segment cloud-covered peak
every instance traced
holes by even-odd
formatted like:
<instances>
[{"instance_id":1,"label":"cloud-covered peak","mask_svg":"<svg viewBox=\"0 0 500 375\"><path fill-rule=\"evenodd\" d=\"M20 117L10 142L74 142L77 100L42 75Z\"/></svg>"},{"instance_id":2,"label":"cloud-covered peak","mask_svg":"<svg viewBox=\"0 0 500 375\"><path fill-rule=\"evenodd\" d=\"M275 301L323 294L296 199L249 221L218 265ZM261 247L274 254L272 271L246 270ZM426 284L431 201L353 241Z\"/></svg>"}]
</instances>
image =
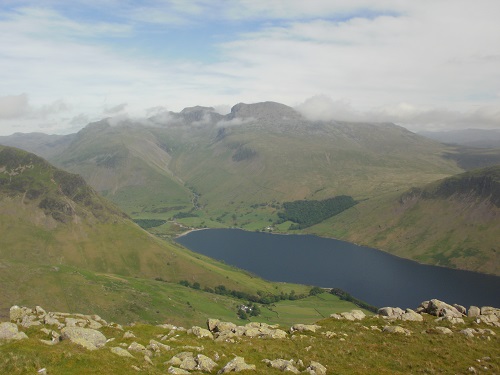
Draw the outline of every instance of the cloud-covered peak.
<instances>
[{"instance_id":1,"label":"cloud-covered peak","mask_svg":"<svg viewBox=\"0 0 500 375\"><path fill-rule=\"evenodd\" d=\"M263 102L251 104L239 103L232 107L231 112L228 116L229 119L236 118L272 119L294 119L300 117L300 114L292 108L286 105L279 103L269 101Z\"/></svg>"}]
</instances>

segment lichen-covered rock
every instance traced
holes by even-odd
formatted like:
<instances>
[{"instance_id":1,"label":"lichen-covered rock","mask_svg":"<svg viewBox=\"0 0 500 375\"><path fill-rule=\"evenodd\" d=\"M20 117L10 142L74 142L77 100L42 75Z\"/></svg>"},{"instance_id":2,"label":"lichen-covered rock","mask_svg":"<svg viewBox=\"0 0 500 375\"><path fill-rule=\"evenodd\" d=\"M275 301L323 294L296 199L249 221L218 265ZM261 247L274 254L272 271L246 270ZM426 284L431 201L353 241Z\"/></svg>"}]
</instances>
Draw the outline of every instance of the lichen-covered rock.
<instances>
[{"instance_id":1,"label":"lichen-covered rock","mask_svg":"<svg viewBox=\"0 0 500 375\"><path fill-rule=\"evenodd\" d=\"M208 330L197 326L193 326L188 332L193 334L199 338L208 338L212 339L214 338L212 333Z\"/></svg>"},{"instance_id":2,"label":"lichen-covered rock","mask_svg":"<svg viewBox=\"0 0 500 375\"><path fill-rule=\"evenodd\" d=\"M292 333L297 331L298 332L315 332L321 328L321 326L312 324L295 324L291 327L290 332Z\"/></svg>"},{"instance_id":3,"label":"lichen-covered rock","mask_svg":"<svg viewBox=\"0 0 500 375\"><path fill-rule=\"evenodd\" d=\"M99 331L87 328L79 327L66 327L62 329L61 334L63 339L67 339L74 343L80 345L89 350L95 350L105 345L107 340L105 336Z\"/></svg>"},{"instance_id":4,"label":"lichen-covered rock","mask_svg":"<svg viewBox=\"0 0 500 375\"><path fill-rule=\"evenodd\" d=\"M139 352L143 353L147 351L147 350L145 346L134 341L134 342L131 343L128 348L129 351Z\"/></svg>"},{"instance_id":5,"label":"lichen-covered rock","mask_svg":"<svg viewBox=\"0 0 500 375\"><path fill-rule=\"evenodd\" d=\"M480 315L481 313L481 311L479 307L475 306L470 306L467 315L469 317L476 317Z\"/></svg>"},{"instance_id":6,"label":"lichen-covered rock","mask_svg":"<svg viewBox=\"0 0 500 375\"><path fill-rule=\"evenodd\" d=\"M179 366L182 369L192 371L196 369L197 363L194 358L194 357L190 356L192 357L187 357L183 359L182 360Z\"/></svg>"},{"instance_id":7,"label":"lichen-covered rock","mask_svg":"<svg viewBox=\"0 0 500 375\"><path fill-rule=\"evenodd\" d=\"M196 370L204 372L212 372L213 370L217 365L217 363L210 358L202 354L198 354L196 358Z\"/></svg>"},{"instance_id":8,"label":"lichen-covered rock","mask_svg":"<svg viewBox=\"0 0 500 375\"><path fill-rule=\"evenodd\" d=\"M136 338L135 334L134 333L130 331L126 331L123 336L123 339Z\"/></svg>"},{"instance_id":9,"label":"lichen-covered rock","mask_svg":"<svg viewBox=\"0 0 500 375\"><path fill-rule=\"evenodd\" d=\"M423 321L423 317L422 316L411 309L407 308L404 313L405 314L400 315L400 319L403 321Z\"/></svg>"},{"instance_id":10,"label":"lichen-covered rock","mask_svg":"<svg viewBox=\"0 0 500 375\"><path fill-rule=\"evenodd\" d=\"M393 333L397 334L401 334L410 335L411 333L410 331L400 326L386 326L383 328L383 332Z\"/></svg>"},{"instance_id":11,"label":"lichen-covered rock","mask_svg":"<svg viewBox=\"0 0 500 375\"><path fill-rule=\"evenodd\" d=\"M454 307L442 301L435 299L431 299L429 303L428 307L426 311L429 314L434 315L440 317L455 317L460 318L464 315Z\"/></svg>"},{"instance_id":12,"label":"lichen-covered rock","mask_svg":"<svg viewBox=\"0 0 500 375\"><path fill-rule=\"evenodd\" d=\"M127 350L120 347L111 347L110 350L113 353L119 356L124 357L134 358L132 354Z\"/></svg>"},{"instance_id":13,"label":"lichen-covered rock","mask_svg":"<svg viewBox=\"0 0 500 375\"><path fill-rule=\"evenodd\" d=\"M453 332L452 330L446 327L445 327L438 326L434 328L434 331L439 334L443 334L447 335L448 334L452 334Z\"/></svg>"},{"instance_id":14,"label":"lichen-covered rock","mask_svg":"<svg viewBox=\"0 0 500 375\"><path fill-rule=\"evenodd\" d=\"M10 316L10 321L15 322L20 322L22 321L24 317L31 315L33 313L31 309L26 307L22 307L15 305L10 308L9 314Z\"/></svg>"},{"instance_id":15,"label":"lichen-covered rock","mask_svg":"<svg viewBox=\"0 0 500 375\"><path fill-rule=\"evenodd\" d=\"M190 374L190 372L182 369L171 366L170 366L167 371L169 374L186 375Z\"/></svg>"},{"instance_id":16,"label":"lichen-covered rock","mask_svg":"<svg viewBox=\"0 0 500 375\"><path fill-rule=\"evenodd\" d=\"M466 329L460 331L459 333L463 334L464 335L469 338L474 338L476 331L474 329L470 328L466 328Z\"/></svg>"},{"instance_id":17,"label":"lichen-covered rock","mask_svg":"<svg viewBox=\"0 0 500 375\"><path fill-rule=\"evenodd\" d=\"M264 359L263 362L267 364L271 367L280 370L284 372L291 372L295 374L299 374L300 372L296 366L295 367L295 363L296 362L283 359L278 359L274 360Z\"/></svg>"},{"instance_id":18,"label":"lichen-covered rock","mask_svg":"<svg viewBox=\"0 0 500 375\"><path fill-rule=\"evenodd\" d=\"M169 346L152 339L151 339L147 348L153 352L158 354L162 352L166 352L171 350L171 347Z\"/></svg>"},{"instance_id":19,"label":"lichen-covered rock","mask_svg":"<svg viewBox=\"0 0 500 375\"><path fill-rule=\"evenodd\" d=\"M0 340L19 340L26 339L29 337L23 332L19 332L17 325L13 323L9 322L2 322L4 323L0 323Z\"/></svg>"},{"instance_id":20,"label":"lichen-covered rock","mask_svg":"<svg viewBox=\"0 0 500 375\"><path fill-rule=\"evenodd\" d=\"M311 375L325 375L327 374L327 370L326 367L319 363L320 362L311 361L310 366L305 370Z\"/></svg>"},{"instance_id":21,"label":"lichen-covered rock","mask_svg":"<svg viewBox=\"0 0 500 375\"><path fill-rule=\"evenodd\" d=\"M236 357L225 365L225 366L217 373L222 374L230 372L238 372L242 371L251 370L255 371L256 367L255 365L246 363L243 357L240 357L236 356Z\"/></svg>"}]
</instances>

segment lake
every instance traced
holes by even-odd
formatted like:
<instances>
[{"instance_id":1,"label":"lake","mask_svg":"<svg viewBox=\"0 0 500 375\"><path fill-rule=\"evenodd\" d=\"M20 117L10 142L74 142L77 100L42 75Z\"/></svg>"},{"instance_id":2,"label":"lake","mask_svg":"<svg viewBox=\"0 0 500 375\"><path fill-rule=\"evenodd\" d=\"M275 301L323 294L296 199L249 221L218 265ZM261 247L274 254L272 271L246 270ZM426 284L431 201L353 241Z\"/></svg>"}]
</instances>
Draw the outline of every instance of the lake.
<instances>
[{"instance_id":1,"label":"lake","mask_svg":"<svg viewBox=\"0 0 500 375\"><path fill-rule=\"evenodd\" d=\"M176 239L178 243L194 251L251 272L267 280L296 283L332 288L340 288L358 298L378 307L387 306L406 308L415 308L423 301L436 298L451 304L456 303L469 307L471 305L500 307L500 277L471 272L426 265L393 256L378 250L342 241L309 235L281 235L258 232L251 232L235 229L207 229L189 233Z\"/></svg>"}]
</instances>

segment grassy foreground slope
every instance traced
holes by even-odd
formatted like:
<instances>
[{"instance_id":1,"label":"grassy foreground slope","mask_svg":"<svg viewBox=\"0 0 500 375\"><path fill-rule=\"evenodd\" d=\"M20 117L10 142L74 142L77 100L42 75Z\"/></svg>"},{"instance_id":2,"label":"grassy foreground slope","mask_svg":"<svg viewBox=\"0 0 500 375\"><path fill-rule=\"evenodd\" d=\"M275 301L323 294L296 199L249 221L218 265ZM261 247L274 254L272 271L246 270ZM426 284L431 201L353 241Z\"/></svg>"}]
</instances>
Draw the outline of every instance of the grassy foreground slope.
<instances>
[{"instance_id":1,"label":"grassy foreground slope","mask_svg":"<svg viewBox=\"0 0 500 375\"><path fill-rule=\"evenodd\" d=\"M235 315L238 300L177 286L179 280L187 280L191 283L198 282L202 288L223 285L228 289L246 292L253 295L259 292L276 295L294 290L298 294L307 294L309 290L307 286L267 282L242 271L194 253L172 242L162 241L138 227L121 211L99 196L79 176L58 170L39 157L21 150L0 146L0 282L0 314L14 304L39 305L51 306L54 310L94 312L123 321L164 319L168 317L184 322L204 320L210 312L220 311L222 316Z\"/></svg>"},{"instance_id":2,"label":"grassy foreground slope","mask_svg":"<svg viewBox=\"0 0 500 375\"><path fill-rule=\"evenodd\" d=\"M336 237L386 250L396 255L427 263L500 275L500 249L499 244L500 222L500 166L474 170L435 182L420 188L412 189L403 194L390 194L380 198L367 200L333 218L309 229L309 232Z\"/></svg>"},{"instance_id":3,"label":"grassy foreground slope","mask_svg":"<svg viewBox=\"0 0 500 375\"><path fill-rule=\"evenodd\" d=\"M40 326L19 329L27 334L29 338L22 341L0 342L0 372L7 374L34 374L43 367L51 375L68 374L137 374L138 370L148 374L165 374L172 365L171 358L182 353L191 352L194 358L201 354L210 358L216 363L211 371L192 371L197 374L216 373L236 356L243 357L246 363L255 366L255 370L241 373L277 375L290 372L271 367L262 360L293 360L292 365L303 371L314 362L321 364L326 371L317 374L459 374L477 373L496 374L500 371L500 328L475 323L472 318L465 318L465 323L453 326L449 321L436 322L436 317L426 316L422 322L402 321L391 322L377 317L366 318L361 321L353 322L331 318L320 320L316 332L297 332L281 339L266 339L254 337L238 337L232 342L218 341L208 338L200 338L186 332L174 331L171 335L169 329L158 326L140 324L124 327L125 331L133 333L134 337L124 337L124 331L105 327L100 330L108 339L115 339L98 350L89 351L66 339L52 346L40 342L51 337L40 330ZM167 345L171 349L157 352L145 362L144 353L130 350L130 358L119 357L111 351L112 346L126 348L135 342L148 347L151 339L158 341ZM399 326L404 333L390 333L382 329L389 327ZM290 325L285 324L279 327L287 331ZM464 335L463 330L471 332L472 337ZM57 329L54 325L46 328ZM179 368L180 361L174 366Z\"/></svg>"}]
</instances>

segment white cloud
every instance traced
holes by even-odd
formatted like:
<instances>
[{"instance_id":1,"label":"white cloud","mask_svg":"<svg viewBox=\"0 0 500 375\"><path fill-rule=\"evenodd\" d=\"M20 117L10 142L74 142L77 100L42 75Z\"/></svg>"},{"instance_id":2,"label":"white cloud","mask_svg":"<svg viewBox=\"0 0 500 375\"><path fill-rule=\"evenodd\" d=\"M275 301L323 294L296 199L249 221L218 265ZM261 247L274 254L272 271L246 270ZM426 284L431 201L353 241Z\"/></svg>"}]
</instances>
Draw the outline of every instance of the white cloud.
<instances>
[{"instance_id":1,"label":"white cloud","mask_svg":"<svg viewBox=\"0 0 500 375\"><path fill-rule=\"evenodd\" d=\"M127 102L126 112L137 117L146 108L167 106L176 112L187 106L221 103L256 102L270 100L292 105L319 94L325 95L302 105L302 110L318 118L327 118L331 112L345 120L365 119L368 114L375 119L395 119L415 127L459 126L472 122L478 126L500 127L496 109L500 104L500 76L497 71L500 60L500 25L496 17L500 12L500 2L495 0L407 2L396 0L357 0L269 1L259 0L211 1L205 0L185 1L149 0L137 6L135 2L76 0L71 10L60 7L56 1L38 2L25 1L26 6L5 10L0 20L0 76L2 97L12 97L15 103L6 107L0 102L0 133L37 130L41 123L55 131L74 127L73 119L82 114L92 121L114 106ZM215 56L210 61L203 58L190 43L198 38L196 25L202 25L203 33L213 28L215 34L203 39L210 45L200 53L210 52ZM226 35L222 31L227 24L237 31ZM181 28L186 40L175 40ZM171 54L162 53L176 42Z\"/></svg>"},{"instance_id":2,"label":"white cloud","mask_svg":"<svg viewBox=\"0 0 500 375\"><path fill-rule=\"evenodd\" d=\"M5 119L21 117L29 111L28 98L26 94L22 94L20 95L12 95L0 97L0 119Z\"/></svg>"}]
</instances>

